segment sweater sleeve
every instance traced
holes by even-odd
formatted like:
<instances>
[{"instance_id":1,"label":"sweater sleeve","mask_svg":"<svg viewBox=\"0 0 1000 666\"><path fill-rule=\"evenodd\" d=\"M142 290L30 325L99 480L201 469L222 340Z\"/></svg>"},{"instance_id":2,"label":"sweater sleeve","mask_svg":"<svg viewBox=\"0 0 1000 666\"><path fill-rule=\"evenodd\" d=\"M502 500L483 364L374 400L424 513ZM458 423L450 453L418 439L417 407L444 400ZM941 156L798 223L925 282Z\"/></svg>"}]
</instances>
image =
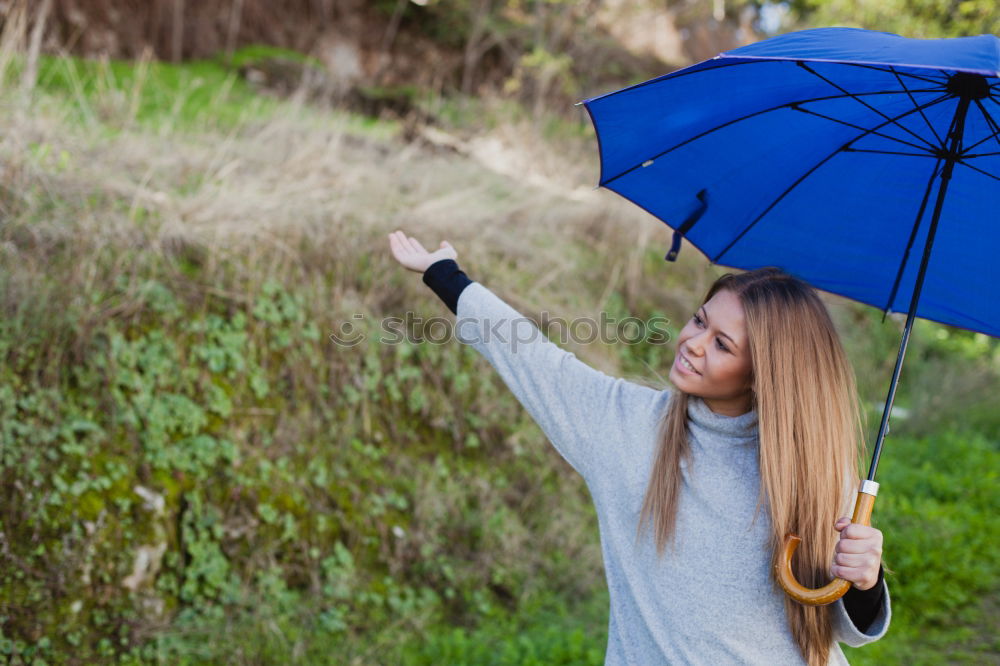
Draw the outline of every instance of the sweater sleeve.
<instances>
[{"instance_id":1,"label":"sweater sleeve","mask_svg":"<svg viewBox=\"0 0 1000 666\"><path fill-rule=\"evenodd\" d=\"M443 259L436 262L426 269L422 279L442 300L452 313L457 313L457 304L458 298L462 291L472 282L468 277L459 267L456 261L449 259Z\"/></svg>"},{"instance_id":2,"label":"sweater sleeve","mask_svg":"<svg viewBox=\"0 0 1000 666\"><path fill-rule=\"evenodd\" d=\"M845 599L846 595L837 600L832 606L834 634L836 640L851 647L858 647L881 639L887 632L891 618L891 608L889 592L883 577L870 591L857 591L860 595L852 595L851 599ZM864 606L864 601L870 601L881 591L873 614L869 606L866 613L858 613L856 602L860 600L856 597L861 596L861 605ZM864 631L854 624L851 616L856 613L862 625L861 615L866 615L871 618ZM852 605L856 606L849 612L848 607Z\"/></svg>"},{"instance_id":3,"label":"sweater sleeve","mask_svg":"<svg viewBox=\"0 0 1000 666\"><path fill-rule=\"evenodd\" d=\"M880 610L884 589L883 583L884 579L884 568L880 565L876 583L869 590L860 590L852 585L843 596L845 609L853 624L858 630L864 632L872 623Z\"/></svg>"},{"instance_id":4,"label":"sweater sleeve","mask_svg":"<svg viewBox=\"0 0 1000 666\"><path fill-rule=\"evenodd\" d=\"M470 282L460 293L457 305L456 338L477 350L496 370L504 382L529 413L564 459L584 478L593 493L596 483L609 487L622 479L621 473L631 473L627 461L634 452L625 450L633 433L653 426L670 396L669 390L659 390L610 376L587 365L549 340L531 320L521 315L493 292L478 282Z\"/></svg>"}]
</instances>

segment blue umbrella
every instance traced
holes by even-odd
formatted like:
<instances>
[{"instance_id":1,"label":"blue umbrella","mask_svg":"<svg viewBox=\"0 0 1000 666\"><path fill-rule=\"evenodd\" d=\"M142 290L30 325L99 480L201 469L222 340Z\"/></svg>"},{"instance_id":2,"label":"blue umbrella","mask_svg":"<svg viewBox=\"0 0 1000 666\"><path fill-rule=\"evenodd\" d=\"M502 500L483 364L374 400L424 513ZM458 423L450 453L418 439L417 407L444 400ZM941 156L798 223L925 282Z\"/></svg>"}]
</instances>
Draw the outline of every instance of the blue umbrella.
<instances>
[{"instance_id":1,"label":"blue umbrella","mask_svg":"<svg viewBox=\"0 0 1000 666\"><path fill-rule=\"evenodd\" d=\"M853 522L868 524L878 485L874 479L910 330L916 316L1000 338L1000 305L996 285L1000 276L994 254L1000 237L1000 39L991 35L945 39L915 39L852 28L823 28L790 33L729 51L697 64L633 86L583 101L597 133L601 164L600 185L622 195L675 229L668 260L675 261L683 236L715 264L747 270L776 264L820 289L892 312L908 313L867 479L859 491ZM789 534L777 578L787 593L802 603L826 604L842 596L850 584L840 578L817 590L805 589L791 575L790 560L800 540Z\"/></svg>"}]
</instances>

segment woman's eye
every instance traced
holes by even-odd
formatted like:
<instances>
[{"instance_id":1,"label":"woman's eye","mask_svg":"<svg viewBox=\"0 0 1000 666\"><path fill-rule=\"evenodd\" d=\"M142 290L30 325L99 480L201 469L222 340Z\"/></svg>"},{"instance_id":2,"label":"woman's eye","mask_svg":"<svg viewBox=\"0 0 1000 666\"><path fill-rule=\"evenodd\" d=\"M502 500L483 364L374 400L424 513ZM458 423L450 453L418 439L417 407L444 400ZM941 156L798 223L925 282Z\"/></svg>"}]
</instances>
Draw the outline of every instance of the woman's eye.
<instances>
[{"instance_id":1,"label":"woman's eye","mask_svg":"<svg viewBox=\"0 0 1000 666\"><path fill-rule=\"evenodd\" d=\"M720 349L725 350L723 351L728 351L728 348L720 341L722 340L717 339L718 344Z\"/></svg>"},{"instance_id":2,"label":"woman's eye","mask_svg":"<svg viewBox=\"0 0 1000 666\"><path fill-rule=\"evenodd\" d=\"M729 351L727 347L721 342L721 339L717 338L717 343L719 348L724 351ZM694 313L693 319L697 325L701 326L702 321L698 315Z\"/></svg>"}]
</instances>

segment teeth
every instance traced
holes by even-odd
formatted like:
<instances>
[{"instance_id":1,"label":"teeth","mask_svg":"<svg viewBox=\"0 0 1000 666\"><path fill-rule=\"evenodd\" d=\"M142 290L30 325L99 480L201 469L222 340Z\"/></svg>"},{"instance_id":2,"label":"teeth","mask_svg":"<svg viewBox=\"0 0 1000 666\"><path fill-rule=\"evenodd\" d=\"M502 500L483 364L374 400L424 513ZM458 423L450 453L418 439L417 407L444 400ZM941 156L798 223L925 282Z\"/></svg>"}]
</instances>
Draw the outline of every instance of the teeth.
<instances>
[{"instance_id":1,"label":"teeth","mask_svg":"<svg viewBox=\"0 0 1000 666\"><path fill-rule=\"evenodd\" d=\"M685 358L681 357L681 362L685 367L694 372L695 370L693 367Z\"/></svg>"}]
</instances>

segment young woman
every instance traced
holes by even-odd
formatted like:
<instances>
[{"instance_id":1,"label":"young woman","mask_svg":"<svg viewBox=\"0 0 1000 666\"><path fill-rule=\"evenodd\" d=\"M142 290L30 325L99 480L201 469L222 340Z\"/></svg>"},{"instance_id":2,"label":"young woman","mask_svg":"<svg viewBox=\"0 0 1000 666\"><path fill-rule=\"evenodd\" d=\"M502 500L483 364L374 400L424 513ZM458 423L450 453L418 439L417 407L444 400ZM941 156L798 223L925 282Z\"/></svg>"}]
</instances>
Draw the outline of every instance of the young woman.
<instances>
[{"instance_id":1,"label":"young woman","mask_svg":"<svg viewBox=\"0 0 1000 666\"><path fill-rule=\"evenodd\" d=\"M605 375L551 342L528 320L459 269L455 250L447 242L428 253L417 240L398 231L388 235L392 253L404 267L418 272L457 317L455 337L478 350L497 371L563 457L583 476L595 503L610 597L609 635L605 664L847 664L838 643L857 647L883 637L892 615L881 565L882 535L877 529L850 522L848 516L859 482L856 465L862 427L853 373L826 308L812 287L774 267L720 277L680 332L669 378L675 387L659 390ZM773 562L788 531L804 537L795 559L796 578L814 588L837 576L854 584L843 598L828 606L805 606L789 600L773 580Z\"/></svg>"}]
</instances>

